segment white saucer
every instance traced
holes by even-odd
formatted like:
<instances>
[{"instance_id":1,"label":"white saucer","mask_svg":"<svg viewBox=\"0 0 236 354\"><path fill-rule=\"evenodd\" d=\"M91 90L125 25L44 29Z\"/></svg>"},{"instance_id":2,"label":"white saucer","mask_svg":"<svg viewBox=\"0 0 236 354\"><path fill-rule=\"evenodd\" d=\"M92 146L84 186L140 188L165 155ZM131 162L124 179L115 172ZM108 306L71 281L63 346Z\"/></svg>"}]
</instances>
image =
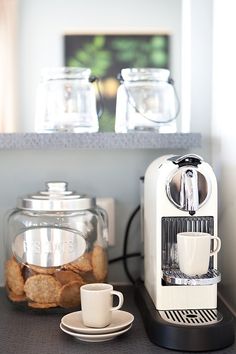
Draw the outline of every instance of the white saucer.
<instances>
[{"instance_id":1,"label":"white saucer","mask_svg":"<svg viewBox=\"0 0 236 354\"><path fill-rule=\"evenodd\" d=\"M132 324L129 325L129 326L122 330L110 333L102 334L83 334L72 331L69 331L61 322L60 326L61 330L66 333L72 336L77 340L89 342L100 342L107 341L111 340L120 335L121 335L129 330L132 326Z\"/></svg>"},{"instance_id":2,"label":"white saucer","mask_svg":"<svg viewBox=\"0 0 236 354\"><path fill-rule=\"evenodd\" d=\"M104 328L91 328L84 325L82 321L82 312L80 311L73 312L66 315L61 319L61 322L65 327L78 333L91 334L102 334L114 332L123 329L132 323L134 319L134 317L131 313L124 311L118 310L113 312L112 313L112 320L111 324Z\"/></svg>"}]
</instances>

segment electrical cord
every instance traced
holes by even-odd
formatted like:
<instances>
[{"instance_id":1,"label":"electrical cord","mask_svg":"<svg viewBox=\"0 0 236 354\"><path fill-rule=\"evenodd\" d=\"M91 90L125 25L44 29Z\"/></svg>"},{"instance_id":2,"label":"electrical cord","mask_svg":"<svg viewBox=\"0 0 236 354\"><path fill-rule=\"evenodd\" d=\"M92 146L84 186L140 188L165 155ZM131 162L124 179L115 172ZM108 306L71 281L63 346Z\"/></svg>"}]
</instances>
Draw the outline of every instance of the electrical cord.
<instances>
[{"instance_id":1,"label":"electrical cord","mask_svg":"<svg viewBox=\"0 0 236 354\"><path fill-rule=\"evenodd\" d=\"M122 260L125 272L129 280L130 280L134 285L135 281L128 268L127 259L129 258L136 257L140 257L141 253L137 252L128 254L127 252L128 244L129 233L132 222L134 218L140 209L140 205L138 205L134 211L133 211L128 220L125 230L123 248L123 255L119 257L109 260L109 264L111 264Z\"/></svg>"},{"instance_id":2,"label":"electrical cord","mask_svg":"<svg viewBox=\"0 0 236 354\"><path fill-rule=\"evenodd\" d=\"M129 280L130 280L134 285L135 281L130 272L128 268L127 260L127 256L128 240L130 228L133 220L136 215L140 209L140 205L133 211L129 218L128 222L126 226L124 238L123 251L123 264L125 272Z\"/></svg>"},{"instance_id":3,"label":"electrical cord","mask_svg":"<svg viewBox=\"0 0 236 354\"><path fill-rule=\"evenodd\" d=\"M120 261L124 259L124 256L122 256L109 260L109 264L110 264ZM138 252L134 253L131 253L126 255L126 258L138 257L142 254Z\"/></svg>"}]
</instances>

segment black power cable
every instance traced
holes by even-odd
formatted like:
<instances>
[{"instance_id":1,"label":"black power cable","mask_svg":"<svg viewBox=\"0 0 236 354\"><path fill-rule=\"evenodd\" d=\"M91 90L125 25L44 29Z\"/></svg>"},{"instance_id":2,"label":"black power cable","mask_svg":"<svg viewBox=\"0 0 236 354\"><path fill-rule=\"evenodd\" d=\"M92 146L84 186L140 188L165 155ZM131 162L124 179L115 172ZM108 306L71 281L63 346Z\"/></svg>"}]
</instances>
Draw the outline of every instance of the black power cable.
<instances>
[{"instance_id":1,"label":"black power cable","mask_svg":"<svg viewBox=\"0 0 236 354\"><path fill-rule=\"evenodd\" d=\"M126 226L124 238L123 251L123 264L125 272L129 280L134 284L135 282L128 268L127 259L128 253L127 255L128 241L129 233L132 222L134 218L140 209L140 204L132 213L130 216Z\"/></svg>"},{"instance_id":2,"label":"black power cable","mask_svg":"<svg viewBox=\"0 0 236 354\"><path fill-rule=\"evenodd\" d=\"M123 248L123 255L119 257L109 260L109 264L115 263L115 262L119 261L123 261L123 264L125 272L129 280L130 280L134 285L135 281L128 268L127 259L129 258L136 257L140 257L141 255L141 253L140 252L132 253L128 254L127 252L128 244L128 240L130 228L133 220L136 215L140 209L140 204L132 213L129 218L125 229L124 239Z\"/></svg>"},{"instance_id":3,"label":"black power cable","mask_svg":"<svg viewBox=\"0 0 236 354\"><path fill-rule=\"evenodd\" d=\"M124 256L122 256L109 260L109 264L110 264L120 261L124 259ZM139 257L141 254L138 252L134 253L131 253L126 255L126 258Z\"/></svg>"}]
</instances>

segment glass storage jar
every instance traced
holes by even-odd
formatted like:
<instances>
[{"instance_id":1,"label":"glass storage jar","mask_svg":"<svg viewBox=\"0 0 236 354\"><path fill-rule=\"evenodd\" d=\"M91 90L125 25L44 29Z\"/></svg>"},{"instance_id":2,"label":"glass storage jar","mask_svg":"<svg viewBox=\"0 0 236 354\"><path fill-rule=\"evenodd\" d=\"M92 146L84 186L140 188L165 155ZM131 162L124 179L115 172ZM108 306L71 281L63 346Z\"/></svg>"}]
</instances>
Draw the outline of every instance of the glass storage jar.
<instances>
[{"instance_id":1,"label":"glass storage jar","mask_svg":"<svg viewBox=\"0 0 236 354\"><path fill-rule=\"evenodd\" d=\"M18 198L16 208L8 213L6 221L6 244L7 258L5 264L5 280L7 293L10 300L17 305L22 305L27 308L45 310L55 308L70 308L80 306L80 287L84 284L94 282L106 282L108 272L107 249L108 234L107 225L107 215L104 209L97 206L96 199L67 190L67 182L46 182L47 190L20 198Z\"/></svg>"},{"instance_id":2,"label":"glass storage jar","mask_svg":"<svg viewBox=\"0 0 236 354\"><path fill-rule=\"evenodd\" d=\"M96 91L92 82L96 80L95 76L91 76L91 72L90 68L62 67L46 69L42 69L41 77L37 92L36 99L35 128L36 132L66 132L87 133L97 132L99 129L98 116L96 108Z\"/></svg>"},{"instance_id":3,"label":"glass storage jar","mask_svg":"<svg viewBox=\"0 0 236 354\"><path fill-rule=\"evenodd\" d=\"M120 77L120 85L117 92L115 131L118 133L126 133L132 131L147 131L170 132L176 132L176 122L175 120L179 112L179 101L173 83L173 81L170 77L170 71L166 69L150 68L126 68L121 70Z\"/></svg>"}]
</instances>

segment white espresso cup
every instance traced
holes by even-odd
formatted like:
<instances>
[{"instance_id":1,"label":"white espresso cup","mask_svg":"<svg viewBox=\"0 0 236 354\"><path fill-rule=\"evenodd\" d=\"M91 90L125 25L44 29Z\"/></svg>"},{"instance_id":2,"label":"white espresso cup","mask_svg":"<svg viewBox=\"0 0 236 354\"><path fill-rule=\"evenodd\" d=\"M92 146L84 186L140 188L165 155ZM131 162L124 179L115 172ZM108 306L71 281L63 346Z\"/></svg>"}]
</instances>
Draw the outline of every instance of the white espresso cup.
<instances>
[{"instance_id":1,"label":"white espresso cup","mask_svg":"<svg viewBox=\"0 0 236 354\"><path fill-rule=\"evenodd\" d=\"M218 253L221 247L221 241L219 237L213 236L208 233L198 232L182 232L177 234L177 245L179 264L180 271L189 276L199 276L207 273L208 272L210 256L212 256ZM213 250L211 250L211 240L214 240L214 245Z\"/></svg>"},{"instance_id":2,"label":"white espresso cup","mask_svg":"<svg viewBox=\"0 0 236 354\"><path fill-rule=\"evenodd\" d=\"M82 318L84 325L89 327L100 328L108 326L111 322L112 318L112 312L120 309L123 304L124 300L123 294L121 292L113 290L113 286L109 284L105 283L93 283L81 286L80 290L81 296L81 300ZM113 307L113 295L118 296L119 302L117 306Z\"/></svg>"}]
</instances>

